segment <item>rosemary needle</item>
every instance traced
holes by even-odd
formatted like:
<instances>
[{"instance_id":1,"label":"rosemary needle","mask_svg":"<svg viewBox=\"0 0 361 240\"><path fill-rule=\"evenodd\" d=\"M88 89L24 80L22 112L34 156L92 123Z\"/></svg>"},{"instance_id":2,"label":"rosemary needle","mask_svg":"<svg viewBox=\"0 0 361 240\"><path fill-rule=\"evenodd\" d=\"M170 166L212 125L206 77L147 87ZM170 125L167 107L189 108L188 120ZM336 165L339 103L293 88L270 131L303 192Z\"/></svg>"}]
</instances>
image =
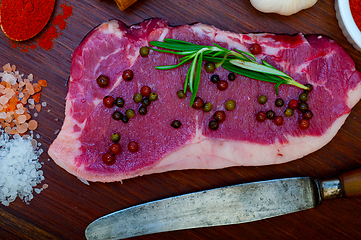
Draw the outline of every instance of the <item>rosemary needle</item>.
<instances>
[{"instance_id":1,"label":"rosemary needle","mask_svg":"<svg viewBox=\"0 0 361 240\"><path fill-rule=\"evenodd\" d=\"M255 57L253 54L236 49L234 50L230 50L222 47L214 43L213 46L198 45L185 41L174 39L166 38L163 42L159 41L151 41L150 44L159 48L150 48L155 51L174 54L184 56L179 59L179 64L161 66L157 66L156 69L163 70L168 70L176 68L184 64L191 62L190 66L187 73L184 84L184 92L186 92L188 83L192 94L190 104L192 106L196 97L200 82L202 63L204 61L208 61L216 63L216 67L222 67L230 71L240 75L258 80L275 83L275 91L278 96L278 87L282 84L292 85L308 91L307 87L297 82L285 73L277 69L262 59L262 64L257 62Z\"/></svg>"}]
</instances>

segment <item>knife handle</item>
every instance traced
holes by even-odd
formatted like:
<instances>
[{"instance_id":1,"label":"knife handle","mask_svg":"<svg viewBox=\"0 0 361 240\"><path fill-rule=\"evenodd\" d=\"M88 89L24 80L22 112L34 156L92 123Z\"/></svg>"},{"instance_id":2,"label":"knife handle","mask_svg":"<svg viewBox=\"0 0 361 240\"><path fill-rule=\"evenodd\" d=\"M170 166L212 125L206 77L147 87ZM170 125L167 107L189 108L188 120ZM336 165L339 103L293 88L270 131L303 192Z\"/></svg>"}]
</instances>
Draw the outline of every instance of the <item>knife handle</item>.
<instances>
[{"instance_id":1,"label":"knife handle","mask_svg":"<svg viewBox=\"0 0 361 240\"><path fill-rule=\"evenodd\" d=\"M361 169L357 169L349 172L344 173L341 175L340 176L340 180L343 187L343 191L345 196L348 197L361 197Z\"/></svg>"}]
</instances>

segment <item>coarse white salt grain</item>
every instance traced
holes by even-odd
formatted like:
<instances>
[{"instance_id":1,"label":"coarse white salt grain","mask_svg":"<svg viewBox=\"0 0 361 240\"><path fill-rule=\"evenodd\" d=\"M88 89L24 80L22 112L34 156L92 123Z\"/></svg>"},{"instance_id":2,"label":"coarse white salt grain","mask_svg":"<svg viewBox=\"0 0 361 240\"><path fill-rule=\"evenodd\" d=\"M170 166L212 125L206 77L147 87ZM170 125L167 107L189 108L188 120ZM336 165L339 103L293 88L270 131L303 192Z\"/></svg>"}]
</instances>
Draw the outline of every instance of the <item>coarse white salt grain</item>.
<instances>
[{"instance_id":1,"label":"coarse white salt grain","mask_svg":"<svg viewBox=\"0 0 361 240\"><path fill-rule=\"evenodd\" d=\"M0 99L0 103L1 105L5 105L8 101L10 98L6 96L1 96Z\"/></svg>"},{"instance_id":2,"label":"coarse white salt grain","mask_svg":"<svg viewBox=\"0 0 361 240\"><path fill-rule=\"evenodd\" d=\"M34 105L34 99L30 98L29 97L28 102L29 104Z\"/></svg>"},{"instance_id":3,"label":"coarse white salt grain","mask_svg":"<svg viewBox=\"0 0 361 240\"><path fill-rule=\"evenodd\" d=\"M22 115L18 116L18 119L19 123L25 123L26 119L26 116L25 115Z\"/></svg>"},{"instance_id":4,"label":"coarse white salt grain","mask_svg":"<svg viewBox=\"0 0 361 240\"><path fill-rule=\"evenodd\" d=\"M23 114L24 112L24 110L22 109L17 109L15 112L19 115Z\"/></svg>"},{"instance_id":5,"label":"coarse white salt grain","mask_svg":"<svg viewBox=\"0 0 361 240\"><path fill-rule=\"evenodd\" d=\"M39 156L42 154L43 150L35 146L34 149L32 142L32 136L30 136L25 139L19 135L15 135L11 139L7 133L3 133L0 137L0 149L1 147L0 156L0 200L3 205L7 206L18 197L27 203L33 198L33 189L36 193L40 193L43 190L34 190L33 188L35 187L44 180L43 172L41 169L41 165L38 161Z\"/></svg>"},{"instance_id":6,"label":"coarse white salt grain","mask_svg":"<svg viewBox=\"0 0 361 240\"><path fill-rule=\"evenodd\" d=\"M12 85L14 85L16 83L17 79L13 74L9 73L4 73L4 75L2 77L2 81L8 82Z\"/></svg>"}]
</instances>

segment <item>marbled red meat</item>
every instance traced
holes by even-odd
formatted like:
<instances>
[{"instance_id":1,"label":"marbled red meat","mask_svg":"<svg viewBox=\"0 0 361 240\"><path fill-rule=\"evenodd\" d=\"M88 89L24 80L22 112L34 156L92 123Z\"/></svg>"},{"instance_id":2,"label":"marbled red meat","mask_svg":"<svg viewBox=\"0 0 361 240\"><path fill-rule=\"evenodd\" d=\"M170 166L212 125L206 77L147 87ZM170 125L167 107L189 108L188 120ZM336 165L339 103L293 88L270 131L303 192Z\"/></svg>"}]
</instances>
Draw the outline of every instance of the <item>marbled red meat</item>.
<instances>
[{"instance_id":1,"label":"marbled red meat","mask_svg":"<svg viewBox=\"0 0 361 240\"><path fill-rule=\"evenodd\" d=\"M361 77L349 55L334 41L324 36L304 36L300 34L293 36L266 34L239 34L223 31L211 26L199 24L170 27L165 20L154 19L129 27L120 22L113 20L102 24L89 33L73 53L66 103L64 124L59 134L50 147L49 154L58 165L80 178L92 181L110 182L158 172L186 169L212 169L246 165L264 165L281 163L300 158L320 148L329 142L341 127L352 108L361 98ZM165 37L184 40L199 44L210 45L214 42L231 49L235 48L246 51L252 43L259 43L263 52L257 56L258 60L263 59L291 76L300 83L314 85L308 103L314 115L307 130L300 129L298 125L302 113L296 111L292 117L285 117L283 111L290 100L298 97L302 90L288 85L280 85L278 97L274 90L274 84L255 80L237 75L236 80L228 83L228 88L222 92L209 80L212 74L217 74L226 81L229 71L219 67L214 73L206 73L203 69L198 95L206 102L212 102L213 110L207 113L189 107L190 92L185 99L178 99L176 92L183 88L184 81L189 65L166 71L156 70L154 66L176 64L179 56L151 51L147 57L141 57L138 50L143 46L149 46L149 41L165 39ZM137 113L140 104L134 103L132 98L145 84L158 94L159 98L148 107L148 113L143 116ZM102 155L108 151L111 144L110 135L117 131L120 135L121 153L117 155L113 165L103 164ZM226 111L226 120L220 124L218 130L212 130L207 126L216 110L225 110L224 103L231 98L236 102L236 108L232 111ZM258 111L274 110L276 116L284 116L284 122L281 126L275 125L273 121L257 122L255 116ZM112 113L116 110L123 112L128 108L135 109L136 115L127 123L112 119ZM123 108L106 108L101 101L107 95L124 98L125 104ZM108 76L110 80L109 86L101 89L95 81L100 74ZM122 72L130 68L135 73L132 81L123 81ZM131 141L136 141L139 145L139 150L134 153L128 151L127 144ZM267 103L261 106L257 101L257 97L262 94L268 97ZM280 96L286 103L284 107L275 107L274 102ZM179 120L183 125L178 129L171 127L172 120Z\"/></svg>"}]
</instances>

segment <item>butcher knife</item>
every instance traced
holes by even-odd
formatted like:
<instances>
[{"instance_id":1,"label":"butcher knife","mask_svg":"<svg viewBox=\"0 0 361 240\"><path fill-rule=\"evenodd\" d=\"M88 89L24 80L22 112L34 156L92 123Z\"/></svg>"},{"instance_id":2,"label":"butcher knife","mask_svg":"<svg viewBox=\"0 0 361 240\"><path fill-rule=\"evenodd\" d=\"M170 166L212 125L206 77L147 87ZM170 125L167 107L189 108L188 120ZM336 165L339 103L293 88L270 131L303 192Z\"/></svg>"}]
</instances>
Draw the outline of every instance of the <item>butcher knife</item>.
<instances>
[{"instance_id":1,"label":"butcher knife","mask_svg":"<svg viewBox=\"0 0 361 240\"><path fill-rule=\"evenodd\" d=\"M85 231L85 235L88 240L121 239L161 232L186 229L235 224L255 221L291 213L316 207L324 200L341 197L356 197L361 196L361 169L342 174L339 178L325 181L307 177L288 178L240 184L192 193L168 198L138 205L121 210L102 217L89 224Z\"/></svg>"}]
</instances>

